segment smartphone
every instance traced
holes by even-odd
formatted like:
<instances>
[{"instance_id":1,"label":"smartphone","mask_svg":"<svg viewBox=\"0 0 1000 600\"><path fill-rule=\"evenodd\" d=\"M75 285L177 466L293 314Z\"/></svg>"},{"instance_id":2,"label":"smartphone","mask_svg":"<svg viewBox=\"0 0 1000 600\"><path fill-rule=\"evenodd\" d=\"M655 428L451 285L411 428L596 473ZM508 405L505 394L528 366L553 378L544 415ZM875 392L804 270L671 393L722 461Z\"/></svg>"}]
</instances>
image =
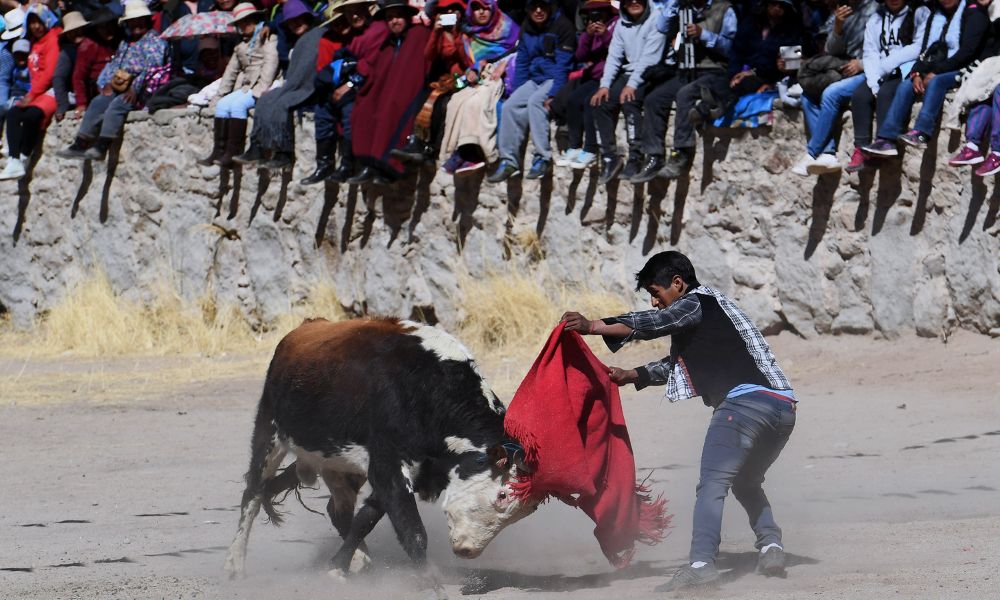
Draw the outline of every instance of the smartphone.
<instances>
[{"instance_id":1,"label":"smartphone","mask_svg":"<svg viewBox=\"0 0 1000 600\"><path fill-rule=\"evenodd\" d=\"M449 27L457 25L457 15L454 13L448 12L450 13L445 13L439 16L438 21L441 26Z\"/></svg>"},{"instance_id":2,"label":"smartphone","mask_svg":"<svg viewBox=\"0 0 1000 600\"><path fill-rule=\"evenodd\" d=\"M800 68L801 64L801 45L795 46L783 46L779 47L779 56L785 60L785 68L789 70L796 70Z\"/></svg>"}]
</instances>

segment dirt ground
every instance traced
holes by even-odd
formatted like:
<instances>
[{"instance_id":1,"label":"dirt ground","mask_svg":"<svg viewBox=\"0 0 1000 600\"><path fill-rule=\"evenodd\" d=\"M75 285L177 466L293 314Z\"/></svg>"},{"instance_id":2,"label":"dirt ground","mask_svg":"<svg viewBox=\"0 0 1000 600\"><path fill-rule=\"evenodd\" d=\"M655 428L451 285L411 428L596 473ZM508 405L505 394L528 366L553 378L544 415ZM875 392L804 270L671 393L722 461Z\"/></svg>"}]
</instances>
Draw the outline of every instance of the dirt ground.
<instances>
[{"instance_id":1,"label":"dirt ground","mask_svg":"<svg viewBox=\"0 0 1000 600\"><path fill-rule=\"evenodd\" d=\"M250 540L247 579L233 583L223 579L223 553L234 535L253 413L267 356L209 359L0 359L0 598L94 599L131 598L417 598L413 577L387 522L380 523L368 542L377 563L374 572L342 584L326 578L324 566L338 545L328 520L289 501L287 522L280 529L258 521ZM964 333L949 340L838 338L804 340L782 334L771 341L800 398L796 431L765 483L791 559L787 579L767 579L754 573L753 537L741 508L730 498L727 502L718 587L679 597L771 599L1000 598L1000 408L1000 341ZM640 548L632 567L615 573L600 554L589 520L581 513L553 502L501 534L480 558L466 562L449 555L443 515L436 506L423 505L433 558L443 571L450 597L460 597L464 583L474 578L483 598L647 598L686 557L701 441L711 412L697 400L669 405L655 388L638 393L627 387L623 397L640 473L669 497L675 526L662 545ZM530 360L485 361L484 370L506 399ZM654 359L662 347L636 346L611 364L633 366ZM313 509L323 511L325 490L304 490L302 499Z\"/></svg>"}]
</instances>

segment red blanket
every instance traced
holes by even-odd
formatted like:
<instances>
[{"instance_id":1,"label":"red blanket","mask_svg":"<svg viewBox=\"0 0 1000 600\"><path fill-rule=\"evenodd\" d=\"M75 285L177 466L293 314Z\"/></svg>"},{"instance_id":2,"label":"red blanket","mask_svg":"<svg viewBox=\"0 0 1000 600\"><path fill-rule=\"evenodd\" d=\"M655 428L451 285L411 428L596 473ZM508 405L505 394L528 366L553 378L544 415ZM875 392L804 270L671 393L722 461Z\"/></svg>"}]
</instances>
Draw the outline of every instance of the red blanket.
<instances>
[{"instance_id":1,"label":"red blanket","mask_svg":"<svg viewBox=\"0 0 1000 600\"><path fill-rule=\"evenodd\" d=\"M525 448L525 462L536 470L515 484L516 494L525 497L543 498L555 496L584 510L596 523L595 534L606 557L617 569L626 566L633 556L635 541L651 544L661 541L670 521L662 495L653 501L645 488L636 484L634 460L617 386L607 376L608 369L594 355L577 332L564 332L561 323L554 331L515 395L505 417L505 429Z\"/></svg>"}]
</instances>

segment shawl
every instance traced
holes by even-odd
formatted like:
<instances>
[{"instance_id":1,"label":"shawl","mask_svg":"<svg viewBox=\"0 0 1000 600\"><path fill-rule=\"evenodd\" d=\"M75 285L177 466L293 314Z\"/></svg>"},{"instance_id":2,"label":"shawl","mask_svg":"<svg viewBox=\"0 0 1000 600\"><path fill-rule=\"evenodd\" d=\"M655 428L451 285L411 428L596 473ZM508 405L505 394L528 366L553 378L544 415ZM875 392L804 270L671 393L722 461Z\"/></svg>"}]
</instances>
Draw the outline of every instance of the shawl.
<instances>
[{"instance_id":1,"label":"shawl","mask_svg":"<svg viewBox=\"0 0 1000 600\"><path fill-rule=\"evenodd\" d=\"M399 177L405 172L403 164L388 153L395 148L412 132L413 122L427 95L426 80L428 65L424 52L430 36L430 29L421 25L410 25L401 43L390 38L378 49L371 64L371 71L365 84L358 93L351 119L353 153L359 161L382 170L384 174Z\"/></svg>"},{"instance_id":2,"label":"shawl","mask_svg":"<svg viewBox=\"0 0 1000 600\"><path fill-rule=\"evenodd\" d=\"M520 28L511 18L500 10L496 0L476 0L476 3L485 3L490 6L491 14L489 21L485 25L479 26L471 25L473 2L469 3L466 10L463 40L467 57L471 57L473 62L473 69L478 70L479 61L492 62L512 52L516 46L519 38Z\"/></svg>"},{"instance_id":3,"label":"shawl","mask_svg":"<svg viewBox=\"0 0 1000 600\"><path fill-rule=\"evenodd\" d=\"M526 463L536 469L513 484L517 497L540 499L554 496L580 508L597 524L594 533L604 554L617 569L627 566L633 556L635 542L653 544L662 540L671 518L666 512L666 500L661 497L654 500L648 495L648 489L636 484L634 459L617 386L609 379L607 367L596 358L578 333L563 331L564 324L556 327L517 391L505 416L505 430L524 447Z\"/></svg>"},{"instance_id":4,"label":"shawl","mask_svg":"<svg viewBox=\"0 0 1000 600\"><path fill-rule=\"evenodd\" d=\"M319 50L319 41L326 31L326 27L316 27L302 35L294 47L283 85L262 95L255 104L252 134L252 139L264 149L290 150L294 145L293 128L290 115L294 109L309 100L313 94L316 69L316 62Z\"/></svg>"}]
</instances>

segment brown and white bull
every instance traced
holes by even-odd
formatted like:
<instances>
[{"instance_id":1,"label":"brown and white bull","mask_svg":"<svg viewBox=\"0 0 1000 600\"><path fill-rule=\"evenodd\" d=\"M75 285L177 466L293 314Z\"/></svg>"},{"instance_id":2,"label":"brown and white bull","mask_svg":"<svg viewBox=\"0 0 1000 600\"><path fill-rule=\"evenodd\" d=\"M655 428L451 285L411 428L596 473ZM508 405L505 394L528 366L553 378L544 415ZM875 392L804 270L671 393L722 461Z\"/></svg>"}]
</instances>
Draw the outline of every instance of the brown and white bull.
<instances>
[{"instance_id":1,"label":"brown and white bull","mask_svg":"<svg viewBox=\"0 0 1000 600\"><path fill-rule=\"evenodd\" d=\"M275 495L322 478L331 493L326 511L344 542L331 561L331 574L342 577L370 560L363 539L386 513L405 551L418 567L426 568L427 535L414 496L431 502L442 496L454 554L466 558L476 558L502 529L536 510L537 503L515 499L509 484L524 465L517 460L517 444L505 437L503 423L504 408L486 382L468 350L453 337L432 326L392 319L351 321L335 323L320 319L305 322L279 342L268 370L251 440L251 458L242 500L238 532L227 553L225 567L231 576L243 575L247 543L252 523L262 507L273 523L281 523L273 504ZM355 515L357 495L367 480L372 491ZM287 453L293 454L296 462L279 472L279 467Z\"/></svg>"}]
</instances>

